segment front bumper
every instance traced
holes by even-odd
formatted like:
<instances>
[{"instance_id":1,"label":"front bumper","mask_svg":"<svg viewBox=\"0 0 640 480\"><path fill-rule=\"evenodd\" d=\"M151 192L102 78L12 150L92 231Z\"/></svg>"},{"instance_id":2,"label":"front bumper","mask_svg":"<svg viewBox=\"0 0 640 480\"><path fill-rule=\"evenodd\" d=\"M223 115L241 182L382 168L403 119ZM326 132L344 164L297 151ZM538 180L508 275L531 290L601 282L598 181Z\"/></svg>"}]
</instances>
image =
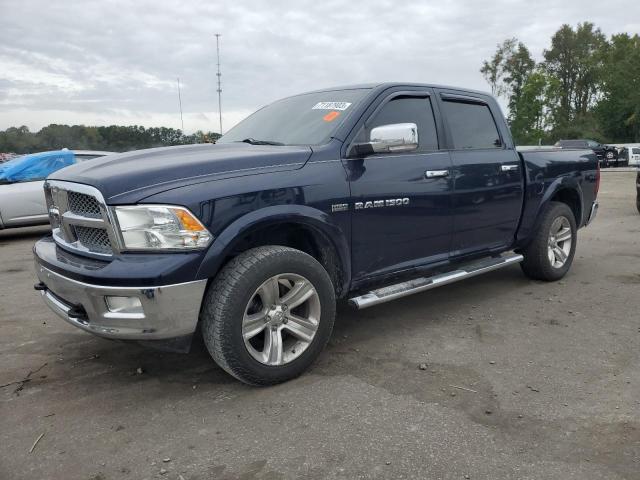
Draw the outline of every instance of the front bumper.
<instances>
[{"instance_id":1,"label":"front bumper","mask_svg":"<svg viewBox=\"0 0 640 480\"><path fill-rule=\"evenodd\" d=\"M67 322L83 330L105 338L128 340L165 340L192 335L196 330L200 308L207 281L201 280L171 285L144 287L103 286L85 283L68 278L49 269L39 263L36 256L36 272L40 282L36 287L41 293L44 300L53 311ZM134 297L138 299L141 306L137 311L112 311L107 304L106 297Z\"/></svg>"}]
</instances>

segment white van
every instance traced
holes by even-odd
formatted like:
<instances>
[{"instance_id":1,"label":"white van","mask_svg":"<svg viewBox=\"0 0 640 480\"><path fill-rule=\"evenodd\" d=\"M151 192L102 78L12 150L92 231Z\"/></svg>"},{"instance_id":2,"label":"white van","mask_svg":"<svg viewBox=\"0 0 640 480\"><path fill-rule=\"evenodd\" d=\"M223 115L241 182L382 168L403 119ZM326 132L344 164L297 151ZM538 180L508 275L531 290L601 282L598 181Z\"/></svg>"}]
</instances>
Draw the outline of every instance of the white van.
<instances>
[{"instance_id":1,"label":"white van","mask_svg":"<svg viewBox=\"0 0 640 480\"><path fill-rule=\"evenodd\" d=\"M640 166L640 147L629 147L628 150L628 165L631 166Z\"/></svg>"}]
</instances>

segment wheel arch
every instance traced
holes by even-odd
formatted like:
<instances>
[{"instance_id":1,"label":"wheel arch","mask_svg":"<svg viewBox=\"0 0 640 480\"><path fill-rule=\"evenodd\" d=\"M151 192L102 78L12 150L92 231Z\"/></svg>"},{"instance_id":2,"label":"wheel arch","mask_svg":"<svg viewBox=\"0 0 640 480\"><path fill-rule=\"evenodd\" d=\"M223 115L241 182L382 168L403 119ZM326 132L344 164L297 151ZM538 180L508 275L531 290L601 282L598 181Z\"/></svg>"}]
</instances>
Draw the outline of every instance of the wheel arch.
<instances>
[{"instance_id":1,"label":"wheel arch","mask_svg":"<svg viewBox=\"0 0 640 480\"><path fill-rule=\"evenodd\" d=\"M334 285L337 298L347 295L351 279L350 256L349 243L343 230L333 222L328 214L312 207L297 205L280 205L266 207L247 214L237 219L218 234L206 254L197 273L197 278L214 278L222 267L232 258L250 248L268 245L280 245L296 248L309 254L318 260L328 272Z\"/></svg>"},{"instance_id":2,"label":"wheel arch","mask_svg":"<svg viewBox=\"0 0 640 480\"><path fill-rule=\"evenodd\" d=\"M556 190L546 203L553 202L558 202L567 204L572 211L578 228L582 225L583 214L582 201L582 197L581 193L578 189L574 188L561 187Z\"/></svg>"},{"instance_id":3,"label":"wheel arch","mask_svg":"<svg viewBox=\"0 0 640 480\"><path fill-rule=\"evenodd\" d=\"M575 177L564 176L554 179L540 194L534 194L527 198L525 205L522 222L518 230L517 238L515 246L518 251L524 248L530 243L540 225L542 214L546 209L551 201L556 201L567 204L573 213L577 228L581 228L584 224L583 218L584 214L583 209L583 196L579 181Z\"/></svg>"},{"instance_id":4,"label":"wheel arch","mask_svg":"<svg viewBox=\"0 0 640 480\"><path fill-rule=\"evenodd\" d=\"M550 202L555 201L567 204L573 212L577 227L580 228L583 224L583 196L581 187L577 178L572 176L561 176L549 184L541 198L536 216L536 229L540 219L540 215L547 207Z\"/></svg>"}]
</instances>

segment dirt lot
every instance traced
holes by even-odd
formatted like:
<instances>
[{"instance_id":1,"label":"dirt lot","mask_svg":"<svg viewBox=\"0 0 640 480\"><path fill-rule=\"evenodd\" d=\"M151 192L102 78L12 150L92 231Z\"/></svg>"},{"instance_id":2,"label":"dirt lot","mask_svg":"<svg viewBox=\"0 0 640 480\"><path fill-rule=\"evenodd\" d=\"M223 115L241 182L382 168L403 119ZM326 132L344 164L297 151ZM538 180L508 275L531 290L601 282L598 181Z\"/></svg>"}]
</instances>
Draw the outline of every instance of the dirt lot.
<instances>
[{"instance_id":1,"label":"dirt lot","mask_svg":"<svg viewBox=\"0 0 640 480\"><path fill-rule=\"evenodd\" d=\"M217 368L202 349L189 355L169 354L92 337L64 323L47 309L32 287L35 280L29 247L47 230L42 228L0 232L0 386L0 457L0 479L277 479L281 478L558 479L640 479L640 218L634 206L634 173L603 173L600 213L594 225L580 232L577 256L570 274L560 283L548 284L530 281L515 267L360 312L340 308L331 344L309 373L299 379L274 388L256 389L240 384ZM44 433L31 454L32 445Z\"/></svg>"}]
</instances>

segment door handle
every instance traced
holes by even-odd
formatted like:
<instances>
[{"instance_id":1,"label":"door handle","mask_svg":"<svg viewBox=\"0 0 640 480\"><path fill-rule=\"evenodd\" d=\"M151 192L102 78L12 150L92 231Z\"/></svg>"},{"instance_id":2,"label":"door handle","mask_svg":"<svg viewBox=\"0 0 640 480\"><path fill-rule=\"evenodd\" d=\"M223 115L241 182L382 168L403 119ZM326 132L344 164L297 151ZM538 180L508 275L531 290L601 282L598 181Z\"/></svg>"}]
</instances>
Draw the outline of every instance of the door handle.
<instances>
[{"instance_id":1,"label":"door handle","mask_svg":"<svg viewBox=\"0 0 640 480\"><path fill-rule=\"evenodd\" d=\"M425 177L428 178L436 178L447 177L449 174L449 170L427 170L425 173Z\"/></svg>"},{"instance_id":2,"label":"door handle","mask_svg":"<svg viewBox=\"0 0 640 480\"><path fill-rule=\"evenodd\" d=\"M503 172L514 171L518 169L520 167L517 165L503 165L502 164L501 169Z\"/></svg>"}]
</instances>

